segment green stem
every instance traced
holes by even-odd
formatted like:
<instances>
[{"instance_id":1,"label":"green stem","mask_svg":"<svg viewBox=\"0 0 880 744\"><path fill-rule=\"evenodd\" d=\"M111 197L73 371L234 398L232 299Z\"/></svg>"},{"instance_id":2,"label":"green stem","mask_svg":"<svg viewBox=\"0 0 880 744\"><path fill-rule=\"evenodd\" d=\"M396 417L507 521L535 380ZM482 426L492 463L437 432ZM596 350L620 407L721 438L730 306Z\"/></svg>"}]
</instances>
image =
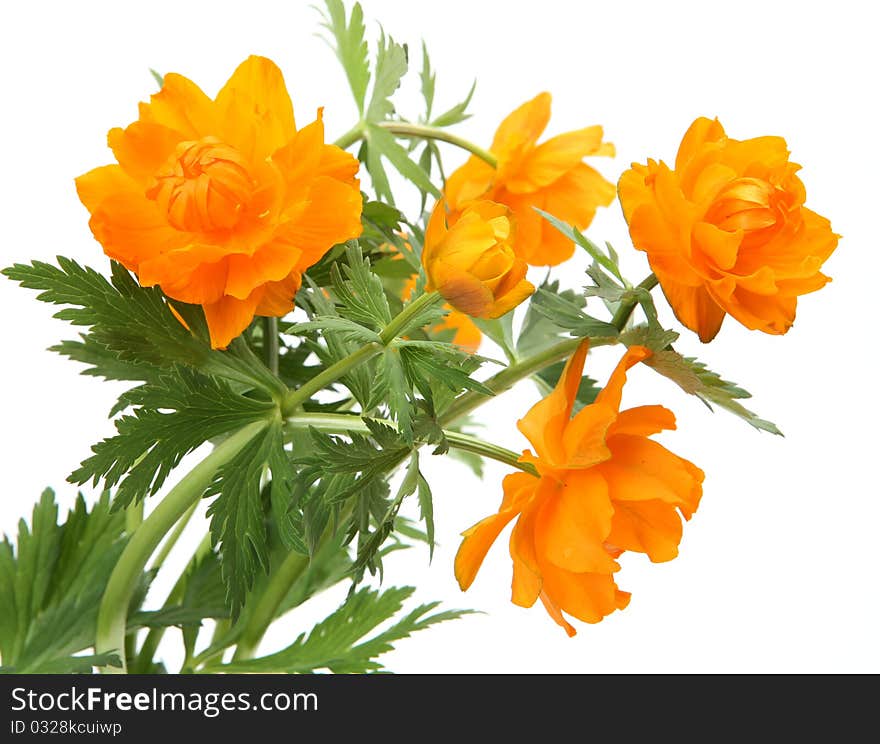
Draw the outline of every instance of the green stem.
<instances>
[{"instance_id":1,"label":"green stem","mask_svg":"<svg viewBox=\"0 0 880 744\"><path fill-rule=\"evenodd\" d=\"M440 128L425 125L394 121L384 121L375 125L399 137L427 139L447 142L465 150L475 155L493 168L497 168L498 162L496 156L487 150L466 139ZM344 149L367 136L366 126L360 123L336 140L335 145Z\"/></svg>"},{"instance_id":2,"label":"green stem","mask_svg":"<svg viewBox=\"0 0 880 744\"><path fill-rule=\"evenodd\" d=\"M159 552L151 565L151 570L158 571L173 548L191 519L198 506L198 502L195 502L177 523L173 530L163 544Z\"/></svg>"},{"instance_id":3,"label":"green stem","mask_svg":"<svg viewBox=\"0 0 880 744\"><path fill-rule=\"evenodd\" d=\"M96 652L124 654L127 618L130 601L147 562L166 534L202 495L211 482L217 469L234 457L248 442L266 426L266 421L258 421L244 427L230 436L181 480L161 501L134 533L122 553L110 577L101 602L97 621ZM107 667L104 672L125 673L126 659L122 658L122 667Z\"/></svg>"},{"instance_id":4,"label":"green stem","mask_svg":"<svg viewBox=\"0 0 880 744\"><path fill-rule=\"evenodd\" d=\"M172 606L181 600L186 584L187 576L191 568L210 550L211 544L210 534L206 534L198 546L195 552L166 598L161 608L165 609ZM163 626L150 629L142 645L132 669L136 673L148 673L159 644L168 628ZM197 501L190 510L178 524L178 528L189 520L198 504ZM159 561L158 557L153 563L154 568ZM169 537L169 541L175 536Z\"/></svg>"},{"instance_id":5,"label":"green stem","mask_svg":"<svg viewBox=\"0 0 880 744\"><path fill-rule=\"evenodd\" d=\"M382 351L383 347L380 343L367 343L356 351L328 367L295 390L290 391L286 394L282 403L282 415L289 416L316 393L333 383L352 369L374 357Z\"/></svg>"},{"instance_id":6,"label":"green stem","mask_svg":"<svg viewBox=\"0 0 880 744\"><path fill-rule=\"evenodd\" d=\"M287 419L286 426L293 428L313 428L330 433L357 433L369 435L370 429L361 417L352 414L316 413L300 413ZM449 444L453 448L471 452L503 463L535 475L535 469L529 464L521 462L517 453L495 444L487 442L471 435L447 430L444 434ZM383 419L381 423L393 426L393 422Z\"/></svg>"},{"instance_id":7,"label":"green stem","mask_svg":"<svg viewBox=\"0 0 880 744\"><path fill-rule=\"evenodd\" d=\"M639 301L638 296L632 296L621 303L613 317L611 323L620 331L622 331ZM652 272L641 282L637 285L637 289L642 289L649 292L659 283L657 278Z\"/></svg>"},{"instance_id":8,"label":"green stem","mask_svg":"<svg viewBox=\"0 0 880 744\"><path fill-rule=\"evenodd\" d=\"M380 334L381 342L386 346L396 339L414 317L423 310L429 307L433 304L440 302L442 298L436 291L424 293L411 302L396 316L391 321Z\"/></svg>"},{"instance_id":9,"label":"green stem","mask_svg":"<svg viewBox=\"0 0 880 744\"><path fill-rule=\"evenodd\" d=\"M248 620L235 650L233 660L239 660L252 658L266 630L275 617L277 611L292 586L307 568L309 564L309 557L292 550L271 577L265 589Z\"/></svg>"},{"instance_id":10,"label":"green stem","mask_svg":"<svg viewBox=\"0 0 880 744\"><path fill-rule=\"evenodd\" d=\"M277 376L279 371L279 338L278 317L264 317L262 321L263 343L266 365L273 374Z\"/></svg>"},{"instance_id":11,"label":"green stem","mask_svg":"<svg viewBox=\"0 0 880 744\"><path fill-rule=\"evenodd\" d=\"M282 403L282 415L286 417L291 415L315 394L328 386L356 367L377 355L398 336L415 315L431 304L440 300L440 295L434 291L422 295L407 305L380 333L380 341L366 344L348 356L333 364L295 390L290 391L286 394Z\"/></svg>"}]
</instances>

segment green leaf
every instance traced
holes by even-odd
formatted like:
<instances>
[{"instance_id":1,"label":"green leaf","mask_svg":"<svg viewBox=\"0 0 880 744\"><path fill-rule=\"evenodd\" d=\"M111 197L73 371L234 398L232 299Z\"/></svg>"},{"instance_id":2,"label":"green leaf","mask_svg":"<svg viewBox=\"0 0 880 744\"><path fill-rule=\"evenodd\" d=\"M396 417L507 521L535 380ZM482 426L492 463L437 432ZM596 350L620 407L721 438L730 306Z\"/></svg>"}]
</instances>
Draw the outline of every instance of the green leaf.
<instances>
[{"instance_id":1,"label":"green leaf","mask_svg":"<svg viewBox=\"0 0 880 744\"><path fill-rule=\"evenodd\" d=\"M368 58L368 47L365 38L365 29L362 10L359 3L355 3L347 21L342 0L324 0L328 11L322 14L325 21L322 25L333 35L333 41L328 41L342 65L348 79L359 113L363 115L367 88L370 77Z\"/></svg>"},{"instance_id":2,"label":"green leaf","mask_svg":"<svg viewBox=\"0 0 880 744\"><path fill-rule=\"evenodd\" d=\"M232 662L209 670L237 673L256 672L310 673L325 669L335 673L360 673L380 671L384 667L375 659L393 649L393 643L437 623L461 617L468 611L449 611L428 615L438 606L436 602L420 605L389 628L365 640L368 635L402 610L404 602L415 592L412 587L390 588L383 592L365 588L351 594L340 608L318 624L308 634L302 633L293 644L274 654L253 660Z\"/></svg>"},{"instance_id":3,"label":"green leaf","mask_svg":"<svg viewBox=\"0 0 880 744\"><path fill-rule=\"evenodd\" d=\"M164 76L151 67L149 70L153 78L157 84L160 89L164 86Z\"/></svg>"},{"instance_id":4,"label":"green leaf","mask_svg":"<svg viewBox=\"0 0 880 744\"><path fill-rule=\"evenodd\" d=\"M380 35L377 51L375 67L375 78L370 100L366 113L366 123L375 123L383 121L390 117L396 109L389 99L400 85L401 80L408 68L407 51L405 47L396 43L390 36L386 36L383 30Z\"/></svg>"},{"instance_id":5,"label":"green leaf","mask_svg":"<svg viewBox=\"0 0 880 744\"><path fill-rule=\"evenodd\" d=\"M501 348L510 363L514 363L517 359L515 344L513 338L513 313L509 312L499 318L490 319L486 318L473 318L474 322L480 330L483 333Z\"/></svg>"},{"instance_id":6,"label":"green leaf","mask_svg":"<svg viewBox=\"0 0 880 744\"><path fill-rule=\"evenodd\" d=\"M295 473L284 447L280 420L276 420L242 449L233 459L219 469L205 496L217 496L208 509L213 543L219 547L223 580L227 589L226 603L230 610L231 617L235 621L258 571L268 571L268 545L261 485L264 476L271 475L271 490L280 495L291 489Z\"/></svg>"},{"instance_id":7,"label":"green leaf","mask_svg":"<svg viewBox=\"0 0 880 744\"><path fill-rule=\"evenodd\" d=\"M98 609L107 581L126 542L124 512L111 512L109 494L105 493L89 512L80 494L62 525L57 523L58 511L53 492L47 489L33 510L30 527L21 519L18 529L17 551L6 537L0 544L0 640L0 653L4 665L20 673L45 673L49 667L63 671L88 666L88 660L68 661L68 657L94 645Z\"/></svg>"},{"instance_id":8,"label":"green leaf","mask_svg":"<svg viewBox=\"0 0 880 744\"><path fill-rule=\"evenodd\" d=\"M614 337L618 336L618 330L613 324L596 319L584 313L577 304L570 301L556 292L550 291L545 287L541 287L536 291L529 305L559 327L569 331L577 337Z\"/></svg>"},{"instance_id":9,"label":"green leaf","mask_svg":"<svg viewBox=\"0 0 880 744\"><path fill-rule=\"evenodd\" d=\"M664 329L657 326L637 325L620 334L619 340L627 346L640 345L656 352L668 349L680 336L677 332Z\"/></svg>"},{"instance_id":10,"label":"green leaf","mask_svg":"<svg viewBox=\"0 0 880 744\"><path fill-rule=\"evenodd\" d=\"M157 383L143 385L123 394L124 403L134 407L134 411L115 420L117 434L92 446L92 453L69 478L71 482L82 484L91 479L95 485L102 480L108 488L120 483L115 500L116 507L125 506L156 493L183 457L204 442L266 417L275 409L276 404L239 395L224 381L202 375L185 368L180 368L162 374Z\"/></svg>"},{"instance_id":11,"label":"green leaf","mask_svg":"<svg viewBox=\"0 0 880 744\"><path fill-rule=\"evenodd\" d=\"M425 121L430 121L432 112L435 89L436 75L432 69L428 52L425 42L423 40L422 45L422 55L423 63L420 75L421 86L421 90L425 103Z\"/></svg>"},{"instance_id":12,"label":"green leaf","mask_svg":"<svg viewBox=\"0 0 880 744\"><path fill-rule=\"evenodd\" d=\"M429 557L433 557L435 542L435 528L433 512L433 501L432 492L428 483L421 472L418 472L417 491L421 518L425 523L426 536L429 547Z\"/></svg>"},{"instance_id":13,"label":"green leaf","mask_svg":"<svg viewBox=\"0 0 880 744\"><path fill-rule=\"evenodd\" d=\"M407 150L398 143L392 134L381 127L371 123L366 128L369 149L372 157L383 156L406 178L416 185L424 193L428 193L437 198L441 196L440 192L432 183L428 174L418 163L412 160Z\"/></svg>"},{"instance_id":14,"label":"green leaf","mask_svg":"<svg viewBox=\"0 0 880 744\"><path fill-rule=\"evenodd\" d=\"M474 81L466 97L461 103L457 104L435 118L430 122L432 126L442 128L454 125L468 119L471 115L466 112L476 88L476 81Z\"/></svg>"},{"instance_id":15,"label":"green leaf","mask_svg":"<svg viewBox=\"0 0 880 744\"><path fill-rule=\"evenodd\" d=\"M351 320L335 316L317 316L312 321L296 324L285 329L285 333L296 335L315 330L335 331L339 333L340 338L353 343L381 343L381 339L378 333Z\"/></svg>"},{"instance_id":16,"label":"green leaf","mask_svg":"<svg viewBox=\"0 0 880 744\"><path fill-rule=\"evenodd\" d=\"M586 250L591 257L621 282L625 283L616 262L611 256L617 257L614 253L607 255L595 244L579 231L550 214L536 207L532 207L562 234Z\"/></svg>"},{"instance_id":17,"label":"green leaf","mask_svg":"<svg viewBox=\"0 0 880 744\"><path fill-rule=\"evenodd\" d=\"M751 397L750 393L731 382L724 380L716 373L708 369L705 364L692 357L685 357L671 349L663 349L656 352L644 362L659 373L675 382L682 390L699 398L711 409L713 403L735 414L757 429L782 436L782 432L772 422L762 419L736 401Z\"/></svg>"},{"instance_id":18,"label":"green leaf","mask_svg":"<svg viewBox=\"0 0 880 744\"><path fill-rule=\"evenodd\" d=\"M117 655L113 653L91 655L65 656L42 660L25 668L5 666L0 667L0 674L91 674L95 668L108 666L115 667L122 667L121 661Z\"/></svg>"},{"instance_id":19,"label":"green leaf","mask_svg":"<svg viewBox=\"0 0 880 744\"><path fill-rule=\"evenodd\" d=\"M384 350L379 370L383 377L383 385L389 410L392 416L397 423L399 434L407 444L413 444L413 416L414 418L412 384L408 378L402 359L402 352L399 347L392 345Z\"/></svg>"},{"instance_id":20,"label":"green leaf","mask_svg":"<svg viewBox=\"0 0 880 744\"><path fill-rule=\"evenodd\" d=\"M69 306L54 315L77 326L90 326L90 331L82 343L87 347L85 354L94 374L116 379L120 372L120 362L126 365L126 379L154 380L156 368L167 369L177 365L183 365L277 395L283 393L283 385L251 353L242 339L236 339L226 352L211 349L207 340L207 329L201 307L174 302L174 308L185 319L191 330L187 330L172 314L168 300L158 288L141 286L120 264L113 262L111 282L96 271L59 255L57 267L37 260L29 265L17 264L0 272L27 288L41 290L38 299L45 302ZM56 348L66 354L74 348L69 343ZM103 364L112 357L116 357L107 367Z\"/></svg>"},{"instance_id":21,"label":"green leaf","mask_svg":"<svg viewBox=\"0 0 880 744\"><path fill-rule=\"evenodd\" d=\"M370 261L363 256L356 242L352 242L347 245L346 254L347 261L340 271L338 263L333 270L333 290L340 303L338 310L340 315L362 325L381 331L391 320L392 316L382 281L371 270Z\"/></svg>"}]
</instances>

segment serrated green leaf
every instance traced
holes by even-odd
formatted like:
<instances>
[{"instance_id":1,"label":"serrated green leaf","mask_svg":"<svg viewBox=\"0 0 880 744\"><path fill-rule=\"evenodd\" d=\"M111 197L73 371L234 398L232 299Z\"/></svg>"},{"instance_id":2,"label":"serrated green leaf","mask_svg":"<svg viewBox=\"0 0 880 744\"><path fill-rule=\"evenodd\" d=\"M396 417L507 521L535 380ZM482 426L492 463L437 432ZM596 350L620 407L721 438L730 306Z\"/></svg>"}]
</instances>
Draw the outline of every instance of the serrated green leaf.
<instances>
[{"instance_id":1,"label":"serrated green leaf","mask_svg":"<svg viewBox=\"0 0 880 744\"><path fill-rule=\"evenodd\" d=\"M539 288L534 294L530 306L543 315L554 324L569 331L574 335L580 337L616 337L619 331L613 324L593 318L582 311L577 304L571 302L556 292L552 292L545 288Z\"/></svg>"},{"instance_id":2,"label":"serrated green leaf","mask_svg":"<svg viewBox=\"0 0 880 744\"><path fill-rule=\"evenodd\" d=\"M365 38L365 29L362 10L359 3L355 3L347 20L342 0L324 0L328 11L323 14L325 21L323 25L333 36L333 42L328 41L342 65L349 82L359 113L363 116L367 88L370 77L368 58L368 47Z\"/></svg>"},{"instance_id":3,"label":"serrated green leaf","mask_svg":"<svg viewBox=\"0 0 880 744\"><path fill-rule=\"evenodd\" d=\"M420 75L421 86L421 90L425 103L425 121L430 121L432 112L435 89L436 75L432 69L428 52L425 42L423 40L422 45L422 55L423 63Z\"/></svg>"},{"instance_id":4,"label":"serrated green leaf","mask_svg":"<svg viewBox=\"0 0 880 744\"><path fill-rule=\"evenodd\" d=\"M291 488L295 473L284 447L281 423L276 420L250 442L231 460L218 470L212 483L206 491L205 497L217 496L207 510L211 521L212 542L219 547L222 576L227 589L226 604L234 621L237 617L258 572L268 570L268 543L262 494L262 480L265 475L271 478L271 489L280 494Z\"/></svg>"},{"instance_id":5,"label":"serrated green leaf","mask_svg":"<svg viewBox=\"0 0 880 744\"><path fill-rule=\"evenodd\" d=\"M379 369L387 382L385 386L388 406L390 412L397 424L398 432L405 442L412 445L413 439L413 400L412 385L407 375L402 358L402 350L396 346L389 346L384 351Z\"/></svg>"},{"instance_id":6,"label":"serrated green leaf","mask_svg":"<svg viewBox=\"0 0 880 744\"><path fill-rule=\"evenodd\" d=\"M340 303L338 309L339 315L354 321L359 324L381 331L391 320L391 312L381 279L372 273L369 259L363 256L356 242L351 242L346 249L346 262L340 271L338 263L333 270L333 290Z\"/></svg>"},{"instance_id":7,"label":"serrated green leaf","mask_svg":"<svg viewBox=\"0 0 880 744\"><path fill-rule=\"evenodd\" d=\"M103 654L93 655L64 656L46 659L25 668L4 666L0 667L0 674L91 674L94 669L108 666L113 667L121 667L122 663L118 656L112 652Z\"/></svg>"},{"instance_id":8,"label":"serrated green leaf","mask_svg":"<svg viewBox=\"0 0 880 744\"><path fill-rule=\"evenodd\" d=\"M433 557L435 545L435 530L432 492L428 483L421 472L418 472L417 491L421 518L424 522L429 550L429 558Z\"/></svg>"},{"instance_id":9,"label":"serrated green leaf","mask_svg":"<svg viewBox=\"0 0 880 744\"><path fill-rule=\"evenodd\" d=\"M111 513L109 495L105 493L89 512L81 495L61 525L57 523L58 511L52 491L47 489L33 510L30 526L20 520L16 551L6 537L0 544L0 638L0 654L4 665L20 673L40 673L51 667L63 671L71 664L85 665L87 661L67 662L68 657L94 645L98 609L107 581L126 542L124 513Z\"/></svg>"},{"instance_id":10,"label":"serrated green leaf","mask_svg":"<svg viewBox=\"0 0 880 744\"><path fill-rule=\"evenodd\" d=\"M285 329L285 333L296 335L315 330L326 330L337 331L342 339L352 342L369 343L381 343L381 338L376 332L359 324L354 321L336 316L317 316L313 321L295 324Z\"/></svg>"},{"instance_id":11,"label":"serrated green leaf","mask_svg":"<svg viewBox=\"0 0 880 744\"><path fill-rule=\"evenodd\" d=\"M125 404L133 407L133 412L116 419L117 434L94 445L92 453L68 479L72 482L81 484L91 480L95 485L102 480L108 488L119 483L115 504L122 507L156 493L183 457L204 442L266 417L276 408L273 403L239 395L224 381L198 374L184 367L162 374L157 383L142 385L122 395Z\"/></svg>"},{"instance_id":12,"label":"serrated green leaf","mask_svg":"<svg viewBox=\"0 0 880 744\"><path fill-rule=\"evenodd\" d=\"M226 352L210 349L203 312L200 307L174 302L174 309L189 323L189 331L175 318L169 307L169 301L158 288L140 286L120 264L112 262L112 281L92 269L81 265L59 255L57 267L37 260L28 265L17 264L0 272L27 288L39 290L38 300L54 304L72 306L57 312L56 316L75 325L91 327L83 342L93 351L109 352L117 358L106 370L96 353L87 362L93 365L93 374L111 377L119 371L119 361L128 364L127 375L146 381L154 379L154 368L167 369L177 365L184 365L205 373L223 377L251 387L256 387L274 395L284 394L283 385L249 351L241 338L234 341ZM146 366L150 369L144 374L138 371ZM73 348L69 346L57 350L65 352Z\"/></svg>"},{"instance_id":13,"label":"serrated green leaf","mask_svg":"<svg viewBox=\"0 0 880 744\"><path fill-rule=\"evenodd\" d=\"M593 259L624 284L625 282L616 263L595 244L579 231L552 215L536 207L532 207L537 212L562 234L587 251Z\"/></svg>"},{"instance_id":14,"label":"serrated green leaf","mask_svg":"<svg viewBox=\"0 0 880 744\"><path fill-rule=\"evenodd\" d=\"M685 357L671 349L663 348L655 353L644 362L659 373L675 382L682 390L699 398L711 409L713 403L735 414L757 429L782 436L782 432L772 422L762 419L736 401L751 397L750 393L733 383L723 379L716 373L708 369L705 364L692 357Z\"/></svg>"},{"instance_id":15,"label":"serrated green leaf","mask_svg":"<svg viewBox=\"0 0 880 744\"><path fill-rule=\"evenodd\" d=\"M661 351L668 348L679 338L679 334L674 331L661 328L657 326L637 325L620 334L619 340L628 347L635 345L641 345L655 352Z\"/></svg>"},{"instance_id":16,"label":"serrated green leaf","mask_svg":"<svg viewBox=\"0 0 880 744\"><path fill-rule=\"evenodd\" d=\"M408 68L407 49L381 31L377 52L375 66L375 78L370 100L365 117L368 124L384 121L394 113L395 109L390 98L400 85L401 80Z\"/></svg>"},{"instance_id":17,"label":"serrated green leaf","mask_svg":"<svg viewBox=\"0 0 880 744\"><path fill-rule=\"evenodd\" d=\"M421 166L411 158L407 150L396 141L393 135L381 127L374 124L368 124L366 128L371 157L383 156L393 165L398 172L413 183L424 193L428 193L440 199L441 193L432 183L429 176Z\"/></svg>"},{"instance_id":18,"label":"serrated green leaf","mask_svg":"<svg viewBox=\"0 0 880 744\"><path fill-rule=\"evenodd\" d=\"M435 127L442 128L454 125L470 118L470 114L466 112L476 88L476 79L472 85L466 97L461 103L457 104L435 118L431 121L431 125Z\"/></svg>"},{"instance_id":19,"label":"serrated green leaf","mask_svg":"<svg viewBox=\"0 0 880 744\"><path fill-rule=\"evenodd\" d=\"M383 592L365 588L351 594L338 610L319 623L307 634L300 635L293 644L278 652L261 658L218 665L208 670L237 673L258 672L310 673L324 669L337 673L361 673L381 670L382 666L375 658L393 649L393 643L434 624L463 616L468 611L449 611L427 615L438 606L434 603L420 605L388 629L366 640L363 639L400 611L404 603L413 593L413 587L390 588Z\"/></svg>"}]
</instances>

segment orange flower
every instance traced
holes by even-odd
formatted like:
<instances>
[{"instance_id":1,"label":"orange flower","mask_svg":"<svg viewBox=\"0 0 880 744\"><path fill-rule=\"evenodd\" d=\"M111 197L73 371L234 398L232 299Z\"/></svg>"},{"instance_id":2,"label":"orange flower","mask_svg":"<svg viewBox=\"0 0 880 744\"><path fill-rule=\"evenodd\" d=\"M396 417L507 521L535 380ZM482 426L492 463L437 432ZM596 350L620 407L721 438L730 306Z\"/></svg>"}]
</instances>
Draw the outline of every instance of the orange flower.
<instances>
[{"instance_id":1,"label":"orange flower","mask_svg":"<svg viewBox=\"0 0 880 744\"><path fill-rule=\"evenodd\" d=\"M647 165L635 164L619 180L619 196L635 247L647 253L650 265L678 319L704 342L712 341L728 313L749 329L783 335L794 322L798 296L821 288L829 279L818 270L836 247L839 236L833 233L828 220L805 207L805 188L796 174L800 166L790 161L786 143L781 137L761 137L740 141L727 137L718 119L697 118L683 138L672 171L665 163L649 160Z\"/></svg>"},{"instance_id":2,"label":"orange flower","mask_svg":"<svg viewBox=\"0 0 880 744\"><path fill-rule=\"evenodd\" d=\"M451 211L459 212L474 199L487 199L507 205L514 214L517 224L517 234L513 244L515 252L530 265L541 266L556 265L570 258L575 245L543 219L532 207L537 207L582 230L589 226L598 207L610 205L615 195L615 187L582 160L588 156L614 156L614 145L602 142L602 127L593 126L556 136L537 146L537 140L549 122L551 97L546 91L519 107L503 121L496 132L490 151L499 160L496 169L474 155L448 178L444 192Z\"/></svg>"},{"instance_id":3,"label":"orange flower","mask_svg":"<svg viewBox=\"0 0 880 744\"><path fill-rule=\"evenodd\" d=\"M332 245L360 235L361 197L356 177L358 161L334 145L325 145L321 109L315 122L298 131L281 71L268 59L252 56L241 64L213 101L184 76L167 74L161 91L140 105L139 119L124 129L111 129L107 140L119 164L94 169L75 180L80 198L91 214L90 227L107 254L135 273L143 286L159 285L169 298L203 306L213 347L223 348L246 328L255 315L281 316L292 310L302 271L318 261Z\"/></svg>"},{"instance_id":4,"label":"orange flower","mask_svg":"<svg viewBox=\"0 0 880 744\"><path fill-rule=\"evenodd\" d=\"M534 454L527 449L520 460L533 464L540 476L519 472L504 477L504 496L499 512L482 520L466 531L455 561L455 574L463 591L470 586L489 548L509 521L517 519L510 538L510 553L513 560L512 602L530 608L539 597L552 618L572 636L575 631L562 612L592 624L629 603L630 594L619 590L612 575L620 569L616 559L625 550L645 553L656 563L676 557L682 529L679 513L687 520L697 508L702 492L703 471L648 438L653 434L676 427L673 414L662 406L650 405L620 411L621 394L628 369L651 354L645 347L633 346L626 353L593 403L571 417L587 351L586 340L570 359L553 393L537 403L517 425L534 447Z\"/></svg>"},{"instance_id":5,"label":"orange flower","mask_svg":"<svg viewBox=\"0 0 880 744\"><path fill-rule=\"evenodd\" d=\"M470 316L496 318L510 311L534 292L534 286L524 278L528 268L525 262L516 256L511 246L514 229L507 207L488 201L477 201L470 204L455 218L448 217L445 202L440 201L435 207L427 226L422 254L422 262L428 278L426 289L438 291L455 309Z\"/></svg>"},{"instance_id":6,"label":"orange flower","mask_svg":"<svg viewBox=\"0 0 880 744\"><path fill-rule=\"evenodd\" d=\"M443 306L448 312L441 321L431 328L432 332L453 331L451 342L472 353L476 353L482 340L482 333L472 319L467 315L454 309L448 303ZM411 297L416 285L416 276L412 276L406 282L401 292L401 298L405 301Z\"/></svg>"}]
</instances>

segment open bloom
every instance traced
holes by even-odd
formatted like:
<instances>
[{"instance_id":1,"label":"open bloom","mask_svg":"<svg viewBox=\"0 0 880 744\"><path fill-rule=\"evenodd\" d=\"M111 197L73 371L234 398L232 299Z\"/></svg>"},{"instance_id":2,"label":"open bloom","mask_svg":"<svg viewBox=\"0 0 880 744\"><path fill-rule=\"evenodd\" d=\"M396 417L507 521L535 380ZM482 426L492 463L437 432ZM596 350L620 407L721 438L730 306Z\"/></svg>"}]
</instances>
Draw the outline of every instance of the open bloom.
<instances>
[{"instance_id":1,"label":"open bloom","mask_svg":"<svg viewBox=\"0 0 880 744\"><path fill-rule=\"evenodd\" d=\"M445 202L441 201L436 205L427 225L422 254L422 262L428 278L427 289L438 291L454 309L473 317L496 318L510 311L534 292L534 286L525 279L528 265L515 254L511 245L514 231L514 225L507 208L500 204L488 201L477 201L470 204L458 215L448 215Z\"/></svg>"},{"instance_id":2,"label":"open bloom","mask_svg":"<svg viewBox=\"0 0 880 744\"><path fill-rule=\"evenodd\" d=\"M556 265L570 258L575 245L532 209L537 207L582 230L589 226L598 207L610 205L615 195L615 187L582 160L589 156L614 156L614 145L602 142L603 132L601 126L593 126L556 136L538 145L537 141L549 122L551 95L544 92L519 107L503 121L496 132L490 151L498 160L496 169L475 155L448 177L445 194L450 210L458 212L474 199L487 199L504 204L510 208L517 222L517 234L513 243L515 252L530 265L541 266Z\"/></svg>"},{"instance_id":3,"label":"open bloom","mask_svg":"<svg viewBox=\"0 0 880 744\"><path fill-rule=\"evenodd\" d=\"M535 466L539 477L521 471L504 477L504 497L498 513L487 517L466 531L455 561L455 574L463 591L469 587L494 540L511 520L517 520L510 537L510 553L513 560L512 602L530 608L539 597L552 618L572 636L576 632L562 612L592 624L628 604L630 595L620 590L613 577L620 567L616 559L626 550L644 553L655 563L676 557L682 530L681 516L688 520L697 507L702 493L703 471L648 438L659 431L676 428L673 414L663 406L651 405L619 411L627 370L651 354L645 347L633 346L624 355L594 403L571 416L587 352L585 341L570 359L553 393L537 403L517 425L530 442L535 451L525 451L520 459Z\"/></svg>"},{"instance_id":4,"label":"open bloom","mask_svg":"<svg viewBox=\"0 0 880 744\"><path fill-rule=\"evenodd\" d=\"M805 187L796 174L800 166L791 162L784 138L768 136L739 141L728 137L719 121L699 117L688 130L680 145L673 171L663 162L648 161L647 165L635 164L619 180L619 196L635 247L647 253L650 265L678 319L707 343L716 336L727 313L748 328L772 334L784 334L794 322L798 296L821 288L829 279L818 270L836 247L839 236L833 233L828 220L805 207Z\"/></svg>"},{"instance_id":5,"label":"open bloom","mask_svg":"<svg viewBox=\"0 0 880 744\"><path fill-rule=\"evenodd\" d=\"M362 202L357 179L358 160L333 145L325 145L321 110L316 121L297 131L292 106L280 70L268 59L252 56L240 65L213 101L185 76L168 74L160 91L139 107L139 119L124 129L111 129L107 141L119 163L97 168L76 179L78 195L91 214L90 227L106 254L134 272L143 286L159 285L168 298L203 306L213 347L222 349L248 326L254 315L281 316L293 309L293 298L301 283L301 272L316 262L335 244L360 235Z\"/></svg>"}]
</instances>

